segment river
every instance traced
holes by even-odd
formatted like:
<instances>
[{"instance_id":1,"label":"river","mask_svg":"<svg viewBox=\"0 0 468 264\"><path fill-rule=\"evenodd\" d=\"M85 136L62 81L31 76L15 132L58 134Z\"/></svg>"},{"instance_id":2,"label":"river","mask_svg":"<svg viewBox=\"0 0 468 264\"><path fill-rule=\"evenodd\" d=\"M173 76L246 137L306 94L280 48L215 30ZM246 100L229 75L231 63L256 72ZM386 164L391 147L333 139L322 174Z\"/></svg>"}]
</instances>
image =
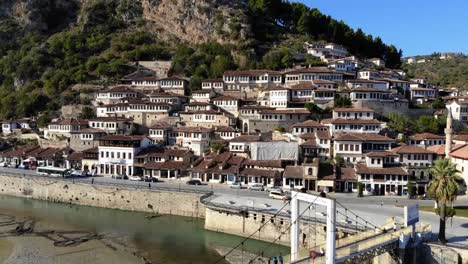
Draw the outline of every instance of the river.
<instances>
[{"instance_id":1,"label":"river","mask_svg":"<svg viewBox=\"0 0 468 264\"><path fill-rule=\"evenodd\" d=\"M214 248L219 247L232 247L243 241L241 237L209 231L203 228L203 219L197 219L175 216L162 216L150 219L146 218L148 214L144 213L115 210L83 206L63 204L5 196L0 196L0 213L14 216L19 218L24 217L30 217L41 223L51 223L55 226L63 226L125 239L120 241L128 241L128 247L134 247L135 251L142 252L145 257L154 263L175 264L192 263L213 263L221 257ZM265 256L277 255L281 252L288 253L288 248L254 240L248 240L243 247L246 252L258 253L263 251Z\"/></svg>"}]
</instances>

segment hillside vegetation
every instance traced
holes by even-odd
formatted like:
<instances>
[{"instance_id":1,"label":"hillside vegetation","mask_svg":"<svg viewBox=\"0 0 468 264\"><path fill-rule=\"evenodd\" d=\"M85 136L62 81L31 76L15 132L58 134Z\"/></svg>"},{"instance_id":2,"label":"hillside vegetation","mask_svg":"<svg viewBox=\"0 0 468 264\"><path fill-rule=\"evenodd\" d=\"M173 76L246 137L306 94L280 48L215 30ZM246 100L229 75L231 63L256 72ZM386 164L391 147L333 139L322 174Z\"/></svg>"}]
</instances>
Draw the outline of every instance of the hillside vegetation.
<instances>
[{"instance_id":1,"label":"hillside vegetation","mask_svg":"<svg viewBox=\"0 0 468 264\"><path fill-rule=\"evenodd\" d=\"M156 0L4 0L0 4L0 119L36 116L42 112L42 117L66 104L79 103L78 95L69 88L75 83L115 84L123 76L135 70L134 62L138 60L173 59L173 73L192 77L191 89L198 88L201 80L210 77L220 77L225 70L257 68L280 69L292 66L292 52L300 50L305 40L332 42L344 45L354 54L361 57L380 57L386 59L388 67L398 67L401 63L401 52L392 45L384 44L381 39L367 35L359 29L355 31L342 21L338 21L302 4L278 0L196 0L190 1Z\"/></svg>"},{"instance_id":2,"label":"hillside vegetation","mask_svg":"<svg viewBox=\"0 0 468 264\"><path fill-rule=\"evenodd\" d=\"M452 57L454 58L440 59L440 54L435 54L430 56L421 56L417 59L426 59L426 62L422 63L404 64L404 69L406 69L410 77L426 78L431 83L444 87L455 87L464 89L468 89L468 56L464 55L459 55Z\"/></svg>"}]
</instances>

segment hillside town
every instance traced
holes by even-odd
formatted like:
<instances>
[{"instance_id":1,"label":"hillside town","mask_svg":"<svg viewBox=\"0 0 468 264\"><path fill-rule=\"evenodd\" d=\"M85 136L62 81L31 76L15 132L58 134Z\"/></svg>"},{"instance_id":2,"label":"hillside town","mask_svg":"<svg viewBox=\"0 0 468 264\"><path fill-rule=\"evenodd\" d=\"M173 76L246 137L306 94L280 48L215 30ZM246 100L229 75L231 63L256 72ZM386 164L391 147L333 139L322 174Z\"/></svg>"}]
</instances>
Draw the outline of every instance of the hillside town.
<instances>
[{"instance_id":1,"label":"hillside town","mask_svg":"<svg viewBox=\"0 0 468 264\"><path fill-rule=\"evenodd\" d=\"M189 90L190 76L168 76L171 62L140 62L138 71L128 75L118 84L93 91L90 96L94 117L87 119L80 119L77 113L68 114L54 119L43 128L38 127L35 117L2 121L2 149L0 156L1 166L23 170L44 170L43 174L52 174L50 168L66 169L78 175L152 181L178 179L243 188L254 187L292 189L321 192L358 192L358 185L362 184L365 195L425 196L432 177L428 170L439 157L447 157L456 165L464 181L468 183L468 134L458 133L468 126L468 95L455 88L435 86L422 78L409 79L403 70L385 68L385 61L380 58L362 60L348 53L345 47L333 43L323 44L304 43L306 53L317 58L327 66L312 66L302 63L293 68L279 71L265 70L247 70L225 71L222 78L203 80L198 90ZM397 133L388 127L388 113L396 113L406 116L417 116L423 113L446 121L445 134L421 133ZM442 98L446 109L434 109L426 105ZM464 191L467 184L460 183Z\"/></svg>"}]
</instances>

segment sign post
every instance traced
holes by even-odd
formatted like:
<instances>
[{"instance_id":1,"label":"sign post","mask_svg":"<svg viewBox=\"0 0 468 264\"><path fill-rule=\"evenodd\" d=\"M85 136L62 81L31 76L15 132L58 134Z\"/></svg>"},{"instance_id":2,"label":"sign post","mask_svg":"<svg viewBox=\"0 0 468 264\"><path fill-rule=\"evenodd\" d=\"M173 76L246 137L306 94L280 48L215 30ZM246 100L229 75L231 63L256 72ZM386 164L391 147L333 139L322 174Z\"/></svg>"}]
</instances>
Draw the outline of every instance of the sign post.
<instances>
[{"instance_id":1,"label":"sign post","mask_svg":"<svg viewBox=\"0 0 468 264\"><path fill-rule=\"evenodd\" d=\"M407 227L411 225L412 227L412 235L413 241L416 237L415 236L415 225L418 221L419 223L419 206L416 202L416 204L409 205L404 207L404 220L405 224Z\"/></svg>"}]
</instances>

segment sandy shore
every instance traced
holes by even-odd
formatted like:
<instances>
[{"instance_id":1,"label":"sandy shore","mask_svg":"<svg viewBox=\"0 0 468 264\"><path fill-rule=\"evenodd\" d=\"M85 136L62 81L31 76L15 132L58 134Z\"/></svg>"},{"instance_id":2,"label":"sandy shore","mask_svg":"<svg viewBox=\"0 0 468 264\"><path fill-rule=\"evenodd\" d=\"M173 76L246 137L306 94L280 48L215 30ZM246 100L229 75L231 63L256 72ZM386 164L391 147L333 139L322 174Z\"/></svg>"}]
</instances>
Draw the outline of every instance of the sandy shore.
<instances>
[{"instance_id":1,"label":"sandy shore","mask_svg":"<svg viewBox=\"0 0 468 264\"><path fill-rule=\"evenodd\" d=\"M14 233L19 224L6 225L0 226L0 263L11 264L47 264L51 263L58 264L88 264L92 263L101 264L110 263L117 264L146 263L140 255L125 238L116 238L111 235L105 234L97 238L93 238L85 242L69 246L58 246L54 245L54 240L62 241L64 237L84 237L91 234L84 230L78 230L74 227L68 226L62 223L56 223L36 221L32 232L19 235ZM16 216L16 220L20 222L26 219ZM1 212L7 215L8 212ZM56 231L51 233L48 231Z\"/></svg>"}]
</instances>

